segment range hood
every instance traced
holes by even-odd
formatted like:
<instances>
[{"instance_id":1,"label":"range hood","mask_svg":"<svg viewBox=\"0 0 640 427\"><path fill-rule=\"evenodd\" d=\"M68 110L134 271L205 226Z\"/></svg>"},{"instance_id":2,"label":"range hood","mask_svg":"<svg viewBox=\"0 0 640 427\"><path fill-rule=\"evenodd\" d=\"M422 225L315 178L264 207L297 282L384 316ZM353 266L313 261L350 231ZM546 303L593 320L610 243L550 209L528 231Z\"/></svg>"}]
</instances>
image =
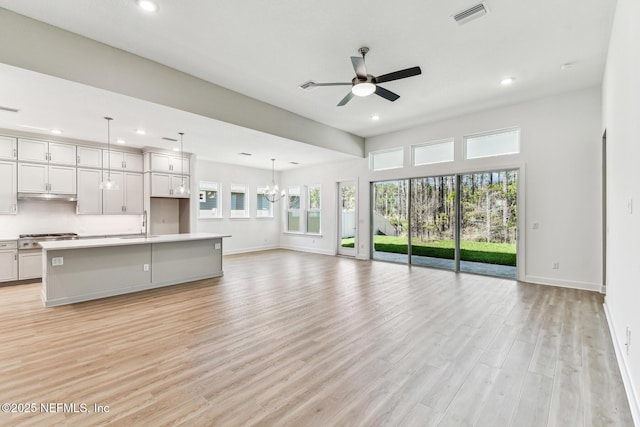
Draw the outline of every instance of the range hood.
<instances>
[{"instance_id":1,"label":"range hood","mask_svg":"<svg viewBox=\"0 0 640 427\"><path fill-rule=\"evenodd\" d=\"M77 194L63 194L41 193L18 193L16 197L20 200L53 200L62 201L77 202Z\"/></svg>"}]
</instances>

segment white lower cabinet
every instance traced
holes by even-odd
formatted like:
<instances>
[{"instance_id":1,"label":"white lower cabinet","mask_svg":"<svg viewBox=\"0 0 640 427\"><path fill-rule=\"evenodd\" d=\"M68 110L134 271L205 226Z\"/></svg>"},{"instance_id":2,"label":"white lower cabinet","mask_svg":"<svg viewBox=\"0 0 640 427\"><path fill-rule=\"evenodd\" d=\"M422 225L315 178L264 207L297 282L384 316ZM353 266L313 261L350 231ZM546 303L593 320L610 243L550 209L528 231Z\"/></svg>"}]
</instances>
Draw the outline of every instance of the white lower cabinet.
<instances>
[{"instance_id":1,"label":"white lower cabinet","mask_svg":"<svg viewBox=\"0 0 640 427\"><path fill-rule=\"evenodd\" d=\"M18 163L18 193L41 193L64 194L76 195L76 167L26 163Z\"/></svg>"},{"instance_id":2,"label":"white lower cabinet","mask_svg":"<svg viewBox=\"0 0 640 427\"><path fill-rule=\"evenodd\" d=\"M0 241L0 282L13 281L18 279L17 243L16 241Z\"/></svg>"},{"instance_id":3,"label":"white lower cabinet","mask_svg":"<svg viewBox=\"0 0 640 427\"><path fill-rule=\"evenodd\" d=\"M177 175L161 173L157 173L151 173L151 196L156 197L190 198L188 193L180 194L176 190L184 181L184 185L188 190L190 187L189 176L183 175Z\"/></svg>"},{"instance_id":4,"label":"white lower cabinet","mask_svg":"<svg viewBox=\"0 0 640 427\"><path fill-rule=\"evenodd\" d=\"M42 277L42 251L39 249L35 249L31 250L20 251L18 255L18 276L19 280L38 278Z\"/></svg>"},{"instance_id":5,"label":"white lower cabinet","mask_svg":"<svg viewBox=\"0 0 640 427\"><path fill-rule=\"evenodd\" d=\"M143 177L141 173L118 172L111 171L111 180L117 183L118 189L110 190L103 190L103 214L143 214ZM108 172L104 172L104 179L108 177Z\"/></svg>"}]
</instances>

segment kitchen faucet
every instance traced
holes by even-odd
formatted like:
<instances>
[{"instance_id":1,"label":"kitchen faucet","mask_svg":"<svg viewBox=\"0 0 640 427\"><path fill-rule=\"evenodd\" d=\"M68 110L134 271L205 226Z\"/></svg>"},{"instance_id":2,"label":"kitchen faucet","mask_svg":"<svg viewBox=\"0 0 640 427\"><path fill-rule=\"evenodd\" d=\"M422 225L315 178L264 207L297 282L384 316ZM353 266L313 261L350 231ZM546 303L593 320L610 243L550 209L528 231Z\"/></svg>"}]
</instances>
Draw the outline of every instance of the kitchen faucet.
<instances>
[{"instance_id":1,"label":"kitchen faucet","mask_svg":"<svg viewBox=\"0 0 640 427\"><path fill-rule=\"evenodd\" d=\"M144 236L147 237L148 237L148 227L147 210L145 210L143 211L142 220L142 226L144 229Z\"/></svg>"}]
</instances>

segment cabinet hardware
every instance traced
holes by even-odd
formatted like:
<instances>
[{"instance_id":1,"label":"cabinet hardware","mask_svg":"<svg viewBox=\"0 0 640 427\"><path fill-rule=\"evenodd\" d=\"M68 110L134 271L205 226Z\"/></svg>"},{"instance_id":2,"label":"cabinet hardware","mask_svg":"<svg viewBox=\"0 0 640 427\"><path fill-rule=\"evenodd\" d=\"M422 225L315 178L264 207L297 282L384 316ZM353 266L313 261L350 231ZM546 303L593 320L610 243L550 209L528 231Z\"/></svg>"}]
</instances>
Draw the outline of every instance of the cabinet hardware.
<instances>
[{"instance_id":1,"label":"cabinet hardware","mask_svg":"<svg viewBox=\"0 0 640 427\"><path fill-rule=\"evenodd\" d=\"M121 166L124 170L125 166L125 162L123 161L121 161Z\"/></svg>"},{"instance_id":2,"label":"cabinet hardware","mask_svg":"<svg viewBox=\"0 0 640 427\"><path fill-rule=\"evenodd\" d=\"M14 261L17 261L17 254L14 254Z\"/></svg>"},{"instance_id":3,"label":"cabinet hardware","mask_svg":"<svg viewBox=\"0 0 640 427\"><path fill-rule=\"evenodd\" d=\"M79 154L77 157L77 163L80 164L81 163Z\"/></svg>"},{"instance_id":4,"label":"cabinet hardware","mask_svg":"<svg viewBox=\"0 0 640 427\"><path fill-rule=\"evenodd\" d=\"M12 152L12 157L15 158L17 157L17 150L15 147Z\"/></svg>"}]
</instances>

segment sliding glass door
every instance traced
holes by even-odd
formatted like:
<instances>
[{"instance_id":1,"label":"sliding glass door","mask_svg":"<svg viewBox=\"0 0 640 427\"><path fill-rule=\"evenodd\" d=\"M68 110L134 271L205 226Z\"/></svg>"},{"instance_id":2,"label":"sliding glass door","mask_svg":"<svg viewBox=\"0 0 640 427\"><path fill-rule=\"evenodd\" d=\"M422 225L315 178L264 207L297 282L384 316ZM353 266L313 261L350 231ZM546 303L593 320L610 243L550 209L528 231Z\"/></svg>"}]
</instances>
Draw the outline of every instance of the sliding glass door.
<instances>
[{"instance_id":1,"label":"sliding glass door","mask_svg":"<svg viewBox=\"0 0 640 427\"><path fill-rule=\"evenodd\" d=\"M455 269L455 247L454 232L456 224L455 205L455 176L446 176L411 179L411 264L448 269Z\"/></svg>"},{"instance_id":2,"label":"sliding glass door","mask_svg":"<svg viewBox=\"0 0 640 427\"><path fill-rule=\"evenodd\" d=\"M516 278L517 217L518 170L500 170L495 171L376 182L372 184L372 259L403 263L511 278Z\"/></svg>"},{"instance_id":3,"label":"sliding glass door","mask_svg":"<svg viewBox=\"0 0 640 427\"><path fill-rule=\"evenodd\" d=\"M372 183L372 216L371 220L372 228L372 259L404 263L408 263L408 250L409 236L408 231L409 213L408 208L409 180L396 180Z\"/></svg>"},{"instance_id":4,"label":"sliding glass door","mask_svg":"<svg viewBox=\"0 0 640 427\"><path fill-rule=\"evenodd\" d=\"M517 170L503 170L461 175L461 198L460 271L512 278L516 278L517 198Z\"/></svg>"}]
</instances>

